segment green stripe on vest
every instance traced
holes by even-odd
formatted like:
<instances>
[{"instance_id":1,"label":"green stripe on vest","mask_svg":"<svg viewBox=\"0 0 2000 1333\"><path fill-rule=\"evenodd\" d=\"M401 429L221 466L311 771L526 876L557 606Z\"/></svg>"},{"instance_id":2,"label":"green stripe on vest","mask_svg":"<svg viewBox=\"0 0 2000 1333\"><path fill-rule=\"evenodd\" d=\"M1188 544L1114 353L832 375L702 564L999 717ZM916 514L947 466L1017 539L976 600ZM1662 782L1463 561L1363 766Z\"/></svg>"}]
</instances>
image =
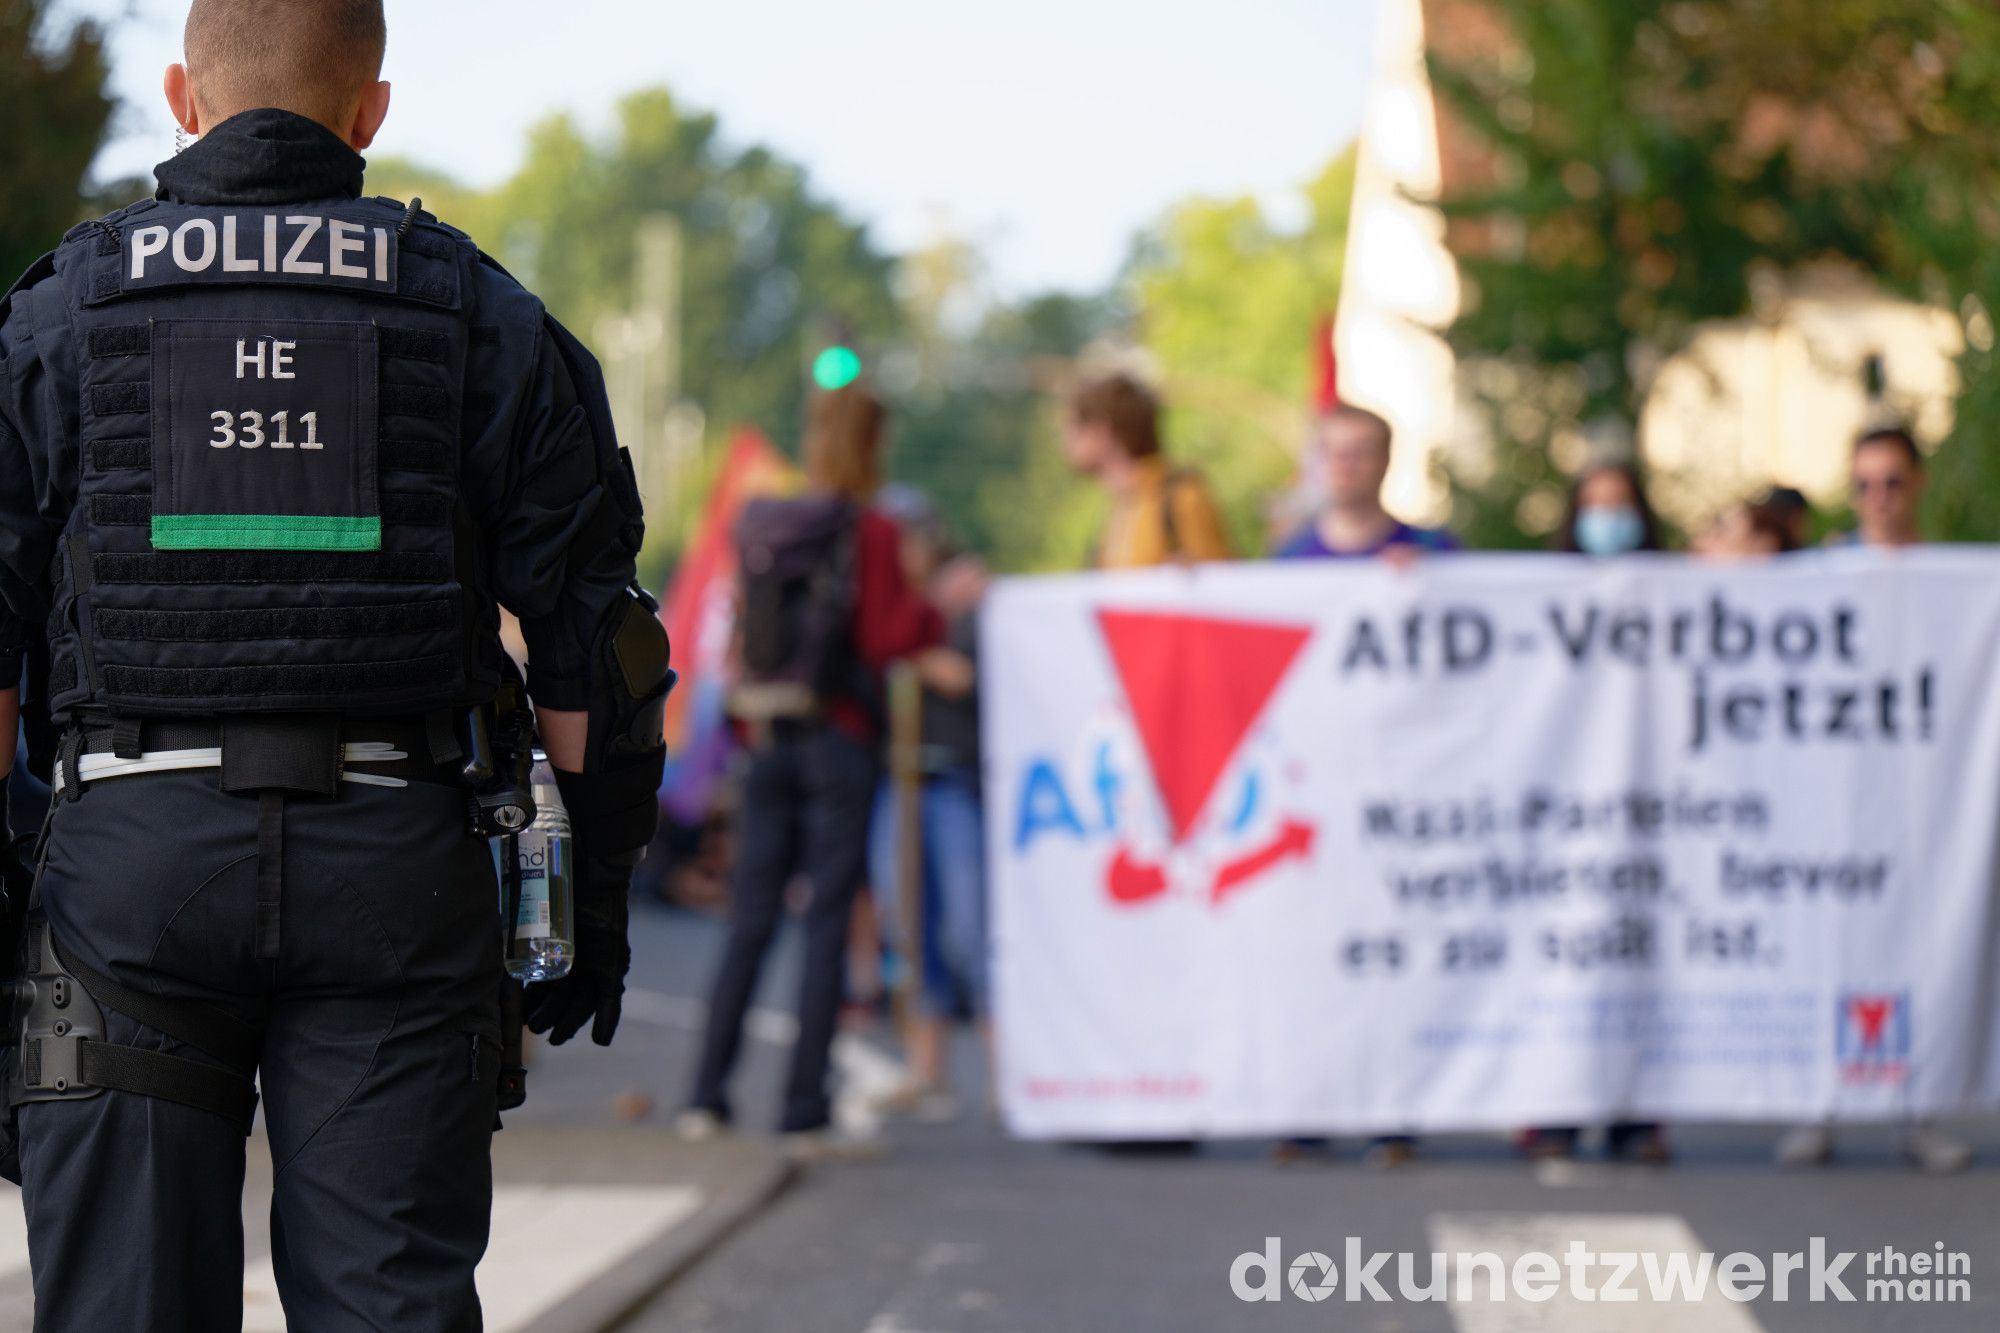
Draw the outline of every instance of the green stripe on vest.
<instances>
[{"instance_id":1,"label":"green stripe on vest","mask_svg":"<svg viewBox=\"0 0 2000 1333\"><path fill-rule=\"evenodd\" d=\"M374 551L382 548L380 516L363 517L260 515L154 515L151 521L152 546L157 550L279 550L302 551Z\"/></svg>"}]
</instances>

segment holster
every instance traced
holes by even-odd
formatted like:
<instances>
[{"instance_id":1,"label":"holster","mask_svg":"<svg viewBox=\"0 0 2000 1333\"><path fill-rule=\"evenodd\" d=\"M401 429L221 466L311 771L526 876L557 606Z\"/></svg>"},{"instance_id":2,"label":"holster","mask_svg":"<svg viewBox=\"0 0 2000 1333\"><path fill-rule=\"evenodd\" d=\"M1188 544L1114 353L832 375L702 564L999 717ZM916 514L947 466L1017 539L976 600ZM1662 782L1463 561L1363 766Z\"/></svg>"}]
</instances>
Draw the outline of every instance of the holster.
<instances>
[{"instance_id":1,"label":"holster","mask_svg":"<svg viewBox=\"0 0 2000 1333\"><path fill-rule=\"evenodd\" d=\"M205 1003L165 1000L129 987L63 953L45 918L36 913L25 925L19 977L9 986L6 1074L6 1130L0 1134L0 1175L18 1182L20 1171L13 1126L13 1108L25 1103L82 1100L114 1090L171 1101L221 1117L248 1136L258 1099L255 1081L262 1033L227 1012ZM219 1064L107 1040L107 1009L212 1056Z\"/></svg>"}]
</instances>

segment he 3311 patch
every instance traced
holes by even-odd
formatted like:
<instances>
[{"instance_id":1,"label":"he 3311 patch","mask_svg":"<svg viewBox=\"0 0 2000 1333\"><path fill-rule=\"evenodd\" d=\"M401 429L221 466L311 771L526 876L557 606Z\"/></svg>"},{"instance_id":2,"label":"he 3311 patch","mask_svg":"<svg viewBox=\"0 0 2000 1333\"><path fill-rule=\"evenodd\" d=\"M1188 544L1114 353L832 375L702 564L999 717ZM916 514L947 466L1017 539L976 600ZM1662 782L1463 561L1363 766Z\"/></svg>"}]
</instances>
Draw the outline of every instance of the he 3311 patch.
<instances>
[{"instance_id":1,"label":"he 3311 patch","mask_svg":"<svg viewBox=\"0 0 2000 1333\"><path fill-rule=\"evenodd\" d=\"M162 320L152 325L154 495L151 544L159 550L373 551L381 547L377 445L378 424L377 335L370 323L261 320Z\"/></svg>"}]
</instances>

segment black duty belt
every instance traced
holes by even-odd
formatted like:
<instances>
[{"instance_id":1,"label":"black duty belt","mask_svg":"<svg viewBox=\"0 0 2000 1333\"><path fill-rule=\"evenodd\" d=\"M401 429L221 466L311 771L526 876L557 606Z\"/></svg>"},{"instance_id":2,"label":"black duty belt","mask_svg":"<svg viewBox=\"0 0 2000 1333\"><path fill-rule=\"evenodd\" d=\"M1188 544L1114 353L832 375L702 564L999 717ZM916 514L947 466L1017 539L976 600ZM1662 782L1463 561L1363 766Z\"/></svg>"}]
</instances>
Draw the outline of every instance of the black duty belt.
<instances>
[{"instance_id":1,"label":"black duty belt","mask_svg":"<svg viewBox=\"0 0 2000 1333\"><path fill-rule=\"evenodd\" d=\"M437 717L345 719L336 714L272 714L183 721L126 718L74 728L63 737L54 790L65 799L77 800L89 783L163 772L217 769L222 792L255 795L258 803L256 874L256 956L269 960L280 956L286 801L293 796L332 797L347 784L402 787L413 781L463 787L462 769L446 762L457 746Z\"/></svg>"},{"instance_id":2,"label":"black duty belt","mask_svg":"<svg viewBox=\"0 0 2000 1333\"><path fill-rule=\"evenodd\" d=\"M107 778L157 772L222 768L227 787L246 790L268 785L299 792L331 793L335 779L363 785L398 785L414 782L463 787L462 770L455 758L439 759L439 731L429 719L402 717L344 719L306 727L303 745L285 731L288 720L275 720L247 717L240 719L132 719L84 725L65 738L55 778L60 791L73 776L84 785ZM300 761L318 772L302 779L295 772ZM121 762L101 762L105 756Z\"/></svg>"}]
</instances>

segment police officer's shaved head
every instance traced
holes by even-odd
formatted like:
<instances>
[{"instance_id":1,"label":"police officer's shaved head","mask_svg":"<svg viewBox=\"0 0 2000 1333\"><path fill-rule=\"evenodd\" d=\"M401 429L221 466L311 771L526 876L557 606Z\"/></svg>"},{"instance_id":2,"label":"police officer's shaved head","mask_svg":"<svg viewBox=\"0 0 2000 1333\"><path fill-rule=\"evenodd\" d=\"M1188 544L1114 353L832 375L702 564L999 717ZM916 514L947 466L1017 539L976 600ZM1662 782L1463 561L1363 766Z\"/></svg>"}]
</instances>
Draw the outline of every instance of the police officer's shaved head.
<instances>
[{"instance_id":1,"label":"police officer's shaved head","mask_svg":"<svg viewBox=\"0 0 2000 1333\"><path fill-rule=\"evenodd\" d=\"M204 129L244 110L275 107L305 115L346 136L361 105L378 83L386 44L386 27L382 0L193 0L185 30L186 73Z\"/></svg>"}]
</instances>

